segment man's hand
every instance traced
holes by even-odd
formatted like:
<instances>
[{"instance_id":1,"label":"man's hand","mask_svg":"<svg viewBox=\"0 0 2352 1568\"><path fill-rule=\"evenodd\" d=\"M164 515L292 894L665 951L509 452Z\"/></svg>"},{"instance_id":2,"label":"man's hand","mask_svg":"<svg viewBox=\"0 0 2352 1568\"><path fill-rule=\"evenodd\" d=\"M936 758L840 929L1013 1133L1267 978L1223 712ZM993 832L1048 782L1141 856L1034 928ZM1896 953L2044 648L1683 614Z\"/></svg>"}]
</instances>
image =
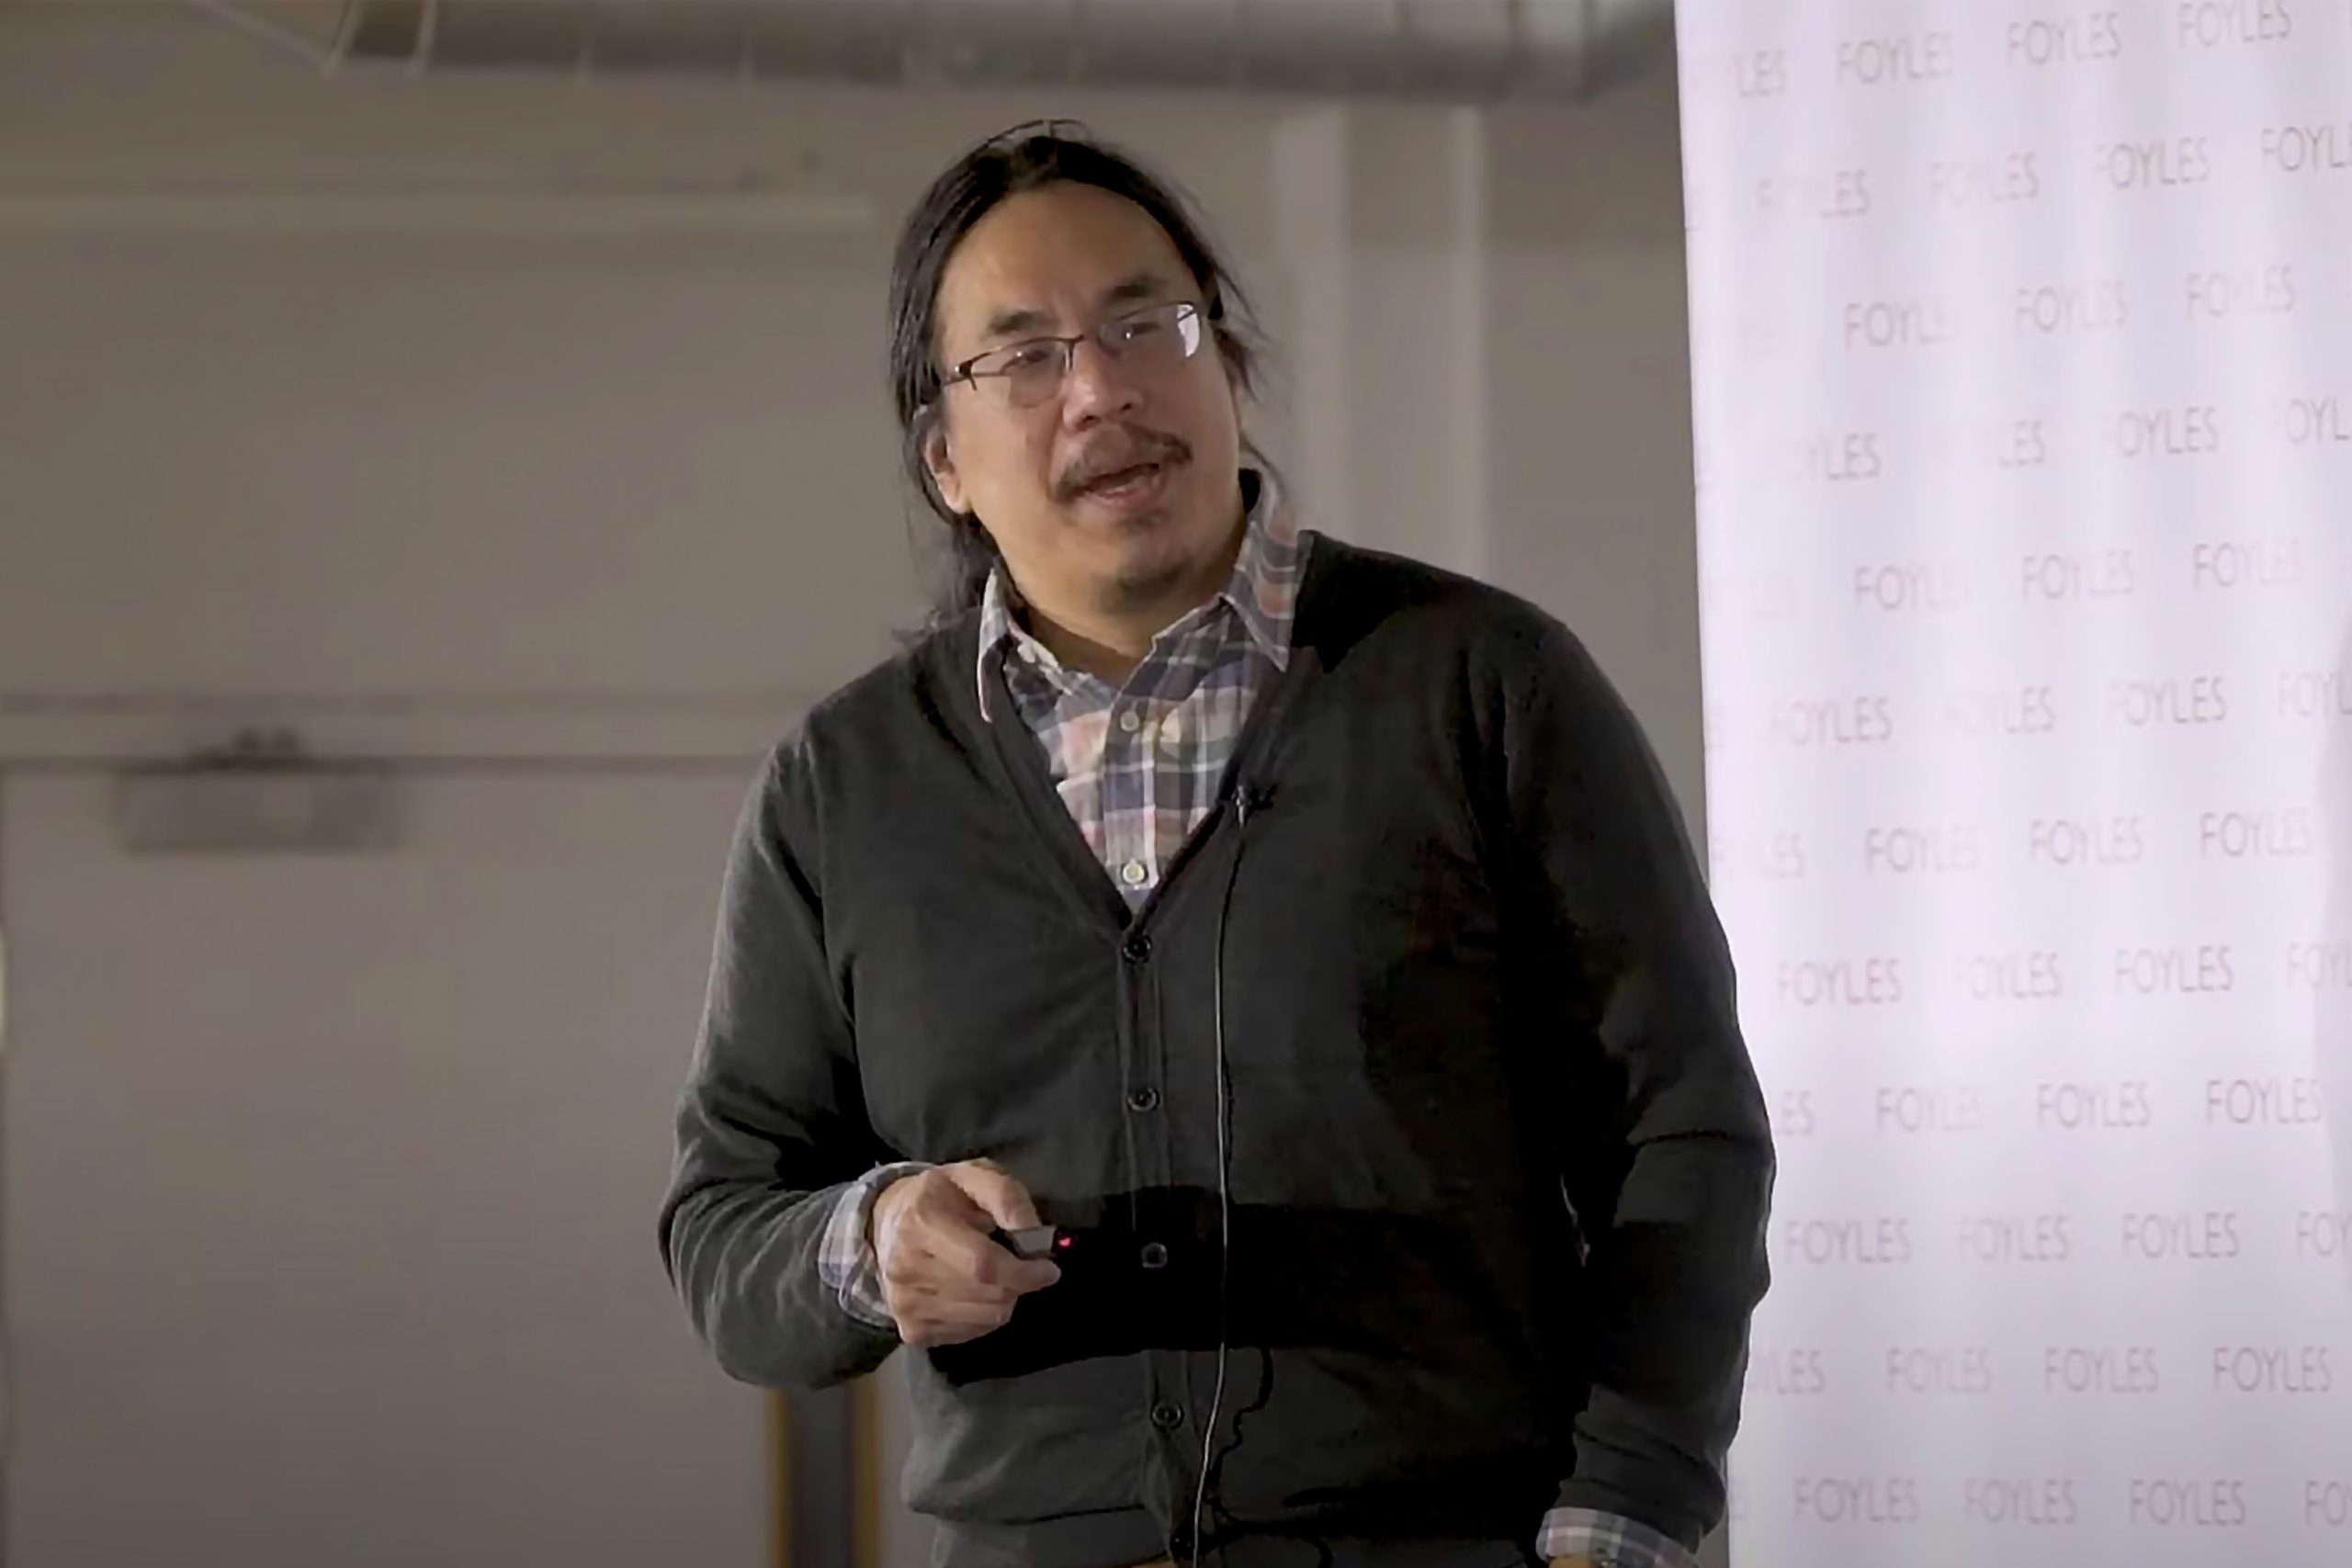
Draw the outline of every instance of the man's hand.
<instances>
[{"instance_id":1,"label":"man's hand","mask_svg":"<svg viewBox=\"0 0 2352 1568\"><path fill-rule=\"evenodd\" d=\"M1049 1260L1020 1258L989 1237L991 1227L1011 1231L1040 1224L1032 1199L1019 1181L985 1158L935 1168L892 1181L876 1199L870 1224L884 1297L904 1343L919 1348L952 1345L977 1338L1006 1324L1020 1295L1054 1284L1061 1271Z\"/></svg>"}]
</instances>

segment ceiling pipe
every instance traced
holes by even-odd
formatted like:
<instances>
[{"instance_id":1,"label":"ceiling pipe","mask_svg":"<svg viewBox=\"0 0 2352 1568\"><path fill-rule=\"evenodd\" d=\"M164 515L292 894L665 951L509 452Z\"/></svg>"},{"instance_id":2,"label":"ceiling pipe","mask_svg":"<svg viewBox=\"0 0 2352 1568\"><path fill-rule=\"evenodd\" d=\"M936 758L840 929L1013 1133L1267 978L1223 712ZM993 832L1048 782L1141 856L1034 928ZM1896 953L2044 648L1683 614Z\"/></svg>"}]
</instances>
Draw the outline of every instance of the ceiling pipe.
<instances>
[{"instance_id":1,"label":"ceiling pipe","mask_svg":"<svg viewBox=\"0 0 2352 1568\"><path fill-rule=\"evenodd\" d=\"M1077 88L1245 91L1478 103L1584 100L1672 64L1673 28L1670 0L350 0L336 62L433 71L499 69L593 76L655 73L927 85L1064 85Z\"/></svg>"}]
</instances>

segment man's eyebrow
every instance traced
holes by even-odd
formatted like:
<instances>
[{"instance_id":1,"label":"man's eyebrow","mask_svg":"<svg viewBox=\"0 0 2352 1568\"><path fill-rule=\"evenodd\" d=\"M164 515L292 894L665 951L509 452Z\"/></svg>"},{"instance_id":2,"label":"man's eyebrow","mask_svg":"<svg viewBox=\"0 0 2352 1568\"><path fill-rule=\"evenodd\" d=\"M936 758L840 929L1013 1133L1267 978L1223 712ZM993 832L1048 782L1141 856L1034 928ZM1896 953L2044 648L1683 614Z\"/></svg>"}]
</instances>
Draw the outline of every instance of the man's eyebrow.
<instances>
[{"instance_id":1,"label":"man's eyebrow","mask_svg":"<svg viewBox=\"0 0 2352 1568\"><path fill-rule=\"evenodd\" d=\"M1106 306L1160 298L1166 291L1166 285L1154 274L1144 272L1133 275L1112 287L1102 295L1102 301Z\"/></svg>"},{"instance_id":2,"label":"man's eyebrow","mask_svg":"<svg viewBox=\"0 0 2352 1568\"><path fill-rule=\"evenodd\" d=\"M1053 324L1047 313L1035 308L1023 306L1002 308L989 318L984 330L984 340L992 342L1011 337L1037 334L1046 331ZM1164 281L1150 272L1138 272L1107 288L1100 299L1105 307L1159 299L1169 291Z\"/></svg>"},{"instance_id":3,"label":"man's eyebrow","mask_svg":"<svg viewBox=\"0 0 2352 1568\"><path fill-rule=\"evenodd\" d=\"M1045 312L1030 307L1016 307L1001 310L989 319L983 334L985 339L991 340L1041 332L1050 323Z\"/></svg>"}]
</instances>

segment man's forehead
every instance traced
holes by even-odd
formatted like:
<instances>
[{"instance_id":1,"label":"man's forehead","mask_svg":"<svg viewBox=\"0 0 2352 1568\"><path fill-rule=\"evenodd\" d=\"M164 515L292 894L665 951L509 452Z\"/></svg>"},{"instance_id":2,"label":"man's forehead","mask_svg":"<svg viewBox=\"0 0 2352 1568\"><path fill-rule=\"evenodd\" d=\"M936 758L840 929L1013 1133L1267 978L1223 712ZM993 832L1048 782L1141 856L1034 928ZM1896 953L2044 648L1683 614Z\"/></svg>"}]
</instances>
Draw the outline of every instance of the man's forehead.
<instances>
[{"instance_id":1,"label":"man's forehead","mask_svg":"<svg viewBox=\"0 0 2352 1568\"><path fill-rule=\"evenodd\" d=\"M1067 310L1100 310L1122 302L1170 297L1180 292L1183 267L1173 243L1148 213L1120 197L1089 190L1086 198L1048 208L1035 198L1062 197L1069 187L1053 187L1012 197L977 224L950 259L939 288L944 327L961 335L999 335L1007 331L1033 331L1061 322Z\"/></svg>"}]
</instances>

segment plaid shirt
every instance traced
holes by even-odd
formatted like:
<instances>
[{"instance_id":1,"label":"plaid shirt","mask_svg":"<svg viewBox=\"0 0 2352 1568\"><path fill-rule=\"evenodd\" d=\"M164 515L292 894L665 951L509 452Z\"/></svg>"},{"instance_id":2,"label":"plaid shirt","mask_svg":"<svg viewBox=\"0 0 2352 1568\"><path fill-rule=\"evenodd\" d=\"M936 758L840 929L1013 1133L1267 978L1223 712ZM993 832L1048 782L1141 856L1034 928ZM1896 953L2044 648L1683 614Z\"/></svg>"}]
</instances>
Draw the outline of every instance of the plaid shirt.
<instances>
[{"instance_id":1,"label":"plaid shirt","mask_svg":"<svg viewBox=\"0 0 2352 1568\"><path fill-rule=\"evenodd\" d=\"M1014 618L1014 592L1001 570L990 577L981 606L978 681L982 716L991 717L990 664L1001 662L1019 716L1038 740L1049 775L1091 850L1133 908L1142 906L1177 851L1207 815L1255 699L1289 663L1291 629L1303 557L1295 522L1279 503L1271 482L1261 479L1232 574L1219 595L1164 629L1122 686L1064 666Z\"/></svg>"},{"instance_id":2,"label":"plaid shirt","mask_svg":"<svg viewBox=\"0 0 2352 1568\"><path fill-rule=\"evenodd\" d=\"M1089 846L1133 909L1146 901L1175 853L1212 808L1216 789L1257 696L1288 666L1292 624L1305 553L1296 525L1267 476L1253 475L1256 485L1235 568L1220 595L1164 629L1122 686L1066 666L1018 623L1014 590L1001 568L988 581L980 609L977 680L982 716L992 719L994 669L1001 665L1018 716L1035 737L1049 775ZM845 1188L836 1201L818 1255L819 1272L848 1315L878 1327L893 1327L869 1235L874 1201L890 1180L927 1168L910 1161L882 1166ZM1538 1549L1547 1559L1581 1558L1613 1568L1695 1568L1679 1544L1629 1519L1592 1510L1556 1508L1543 1522Z\"/></svg>"}]
</instances>

